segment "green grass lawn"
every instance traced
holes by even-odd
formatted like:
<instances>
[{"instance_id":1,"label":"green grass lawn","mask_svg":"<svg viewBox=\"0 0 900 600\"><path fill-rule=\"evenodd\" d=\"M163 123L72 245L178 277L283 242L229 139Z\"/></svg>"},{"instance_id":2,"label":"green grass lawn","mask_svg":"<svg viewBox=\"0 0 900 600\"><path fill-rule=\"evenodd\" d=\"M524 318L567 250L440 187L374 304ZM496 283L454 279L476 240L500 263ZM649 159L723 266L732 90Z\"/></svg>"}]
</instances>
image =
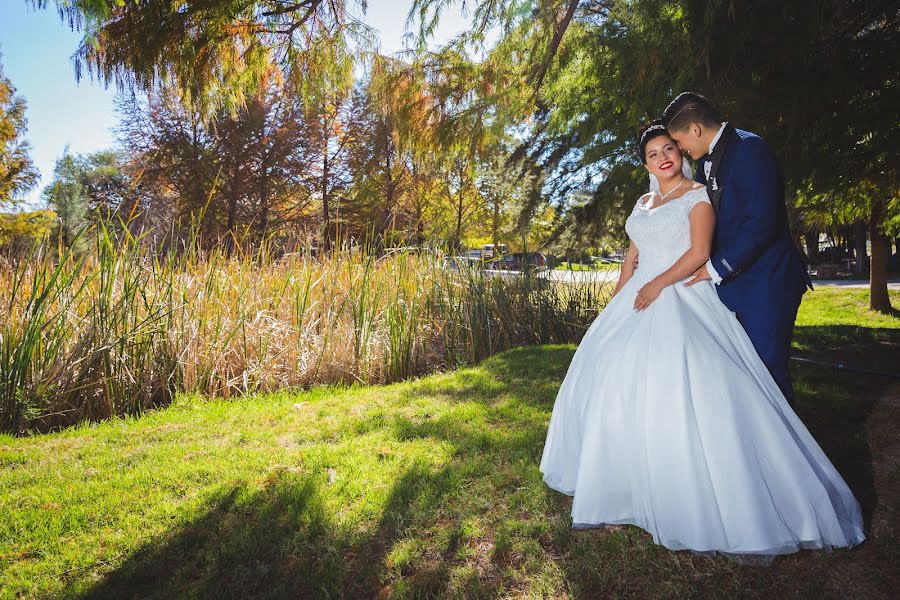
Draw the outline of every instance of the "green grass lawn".
<instances>
[{"instance_id":1,"label":"green grass lawn","mask_svg":"<svg viewBox=\"0 0 900 600\"><path fill-rule=\"evenodd\" d=\"M171 598L175 597L406 598L453 597L819 598L824 597L888 598L900 586L897 530L900 394L891 380L845 375L819 366L795 365L799 413L859 498L865 514L868 540L856 549L827 553L804 552L778 559L770 568L742 567L724 558L699 557L658 547L639 529L573 531L570 527L570 499L545 487L537 467L555 394L575 350L569 345L517 349L493 357L474 367L388 386L281 393L228 402L181 398L177 404L137 419L117 420L29 438L0 437L0 592L1 597ZM862 366L897 364L900 319L876 316L864 309L865 291L823 289L807 295L798 318L797 354L827 356L844 348Z\"/></svg>"},{"instance_id":2,"label":"green grass lawn","mask_svg":"<svg viewBox=\"0 0 900 600\"><path fill-rule=\"evenodd\" d=\"M869 294L867 289L821 287L806 293L796 321L793 347L796 355L842 363L852 367L873 370L900 372L900 338L898 334L899 318L868 310ZM894 309L900 309L900 291L890 290L891 299Z\"/></svg>"}]
</instances>

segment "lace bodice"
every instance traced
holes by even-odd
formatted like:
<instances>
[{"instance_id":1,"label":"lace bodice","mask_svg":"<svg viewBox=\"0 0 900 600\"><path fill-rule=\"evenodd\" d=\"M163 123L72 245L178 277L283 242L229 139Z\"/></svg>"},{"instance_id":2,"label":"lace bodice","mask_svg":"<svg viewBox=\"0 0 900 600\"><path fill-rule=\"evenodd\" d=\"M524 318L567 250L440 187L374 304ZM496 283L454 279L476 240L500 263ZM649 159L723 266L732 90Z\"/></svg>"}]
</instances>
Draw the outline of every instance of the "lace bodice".
<instances>
[{"instance_id":1,"label":"lace bodice","mask_svg":"<svg viewBox=\"0 0 900 600\"><path fill-rule=\"evenodd\" d=\"M626 233L639 250L639 266L635 275L643 279L649 279L668 269L690 246L690 233L689 212L699 202L709 202L706 187L690 190L681 196L655 207L652 204L659 201L659 196L644 196L638 200L625 224ZM644 204L646 199L651 205Z\"/></svg>"}]
</instances>

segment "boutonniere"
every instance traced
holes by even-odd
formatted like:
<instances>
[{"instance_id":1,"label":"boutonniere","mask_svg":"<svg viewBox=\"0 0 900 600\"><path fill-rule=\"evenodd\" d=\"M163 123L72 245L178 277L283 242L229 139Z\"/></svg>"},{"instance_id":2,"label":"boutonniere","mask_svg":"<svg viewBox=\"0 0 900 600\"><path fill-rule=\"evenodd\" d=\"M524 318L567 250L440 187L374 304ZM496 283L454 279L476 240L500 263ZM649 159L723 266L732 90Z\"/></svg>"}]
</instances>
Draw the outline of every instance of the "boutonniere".
<instances>
[{"instance_id":1,"label":"boutonniere","mask_svg":"<svg viewBox=\"0 0 900 600\"><path fill-rule=\"evenodd\" d=\"M717 191L718 189L717 179L714 176L711 181L711 186L713 191Z\"/></svg>"}]
</instances>

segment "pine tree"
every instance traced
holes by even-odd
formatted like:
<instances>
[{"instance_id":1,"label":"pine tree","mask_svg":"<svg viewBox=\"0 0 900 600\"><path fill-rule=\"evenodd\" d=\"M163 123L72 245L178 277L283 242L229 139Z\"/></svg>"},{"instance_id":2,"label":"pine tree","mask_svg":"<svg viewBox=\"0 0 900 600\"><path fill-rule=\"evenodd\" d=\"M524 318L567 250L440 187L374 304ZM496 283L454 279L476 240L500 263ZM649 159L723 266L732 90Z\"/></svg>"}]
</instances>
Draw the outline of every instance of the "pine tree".
<instances>
[{"instance_id":1,"label":"pine tree","mask_svg":"<svg viewBox=\"0 0 900 600\"><path fill-rule=\"evenodd\" d=\"M76 244L79 235L89 223L89 198L83 184L84 164L81 158L71 154L67 146L63 155L56 161L53 181L43 190L43 196L46 203L56 212L59 226L59 235L63 244L69 246Z\"/></svg>"}]
</instances>

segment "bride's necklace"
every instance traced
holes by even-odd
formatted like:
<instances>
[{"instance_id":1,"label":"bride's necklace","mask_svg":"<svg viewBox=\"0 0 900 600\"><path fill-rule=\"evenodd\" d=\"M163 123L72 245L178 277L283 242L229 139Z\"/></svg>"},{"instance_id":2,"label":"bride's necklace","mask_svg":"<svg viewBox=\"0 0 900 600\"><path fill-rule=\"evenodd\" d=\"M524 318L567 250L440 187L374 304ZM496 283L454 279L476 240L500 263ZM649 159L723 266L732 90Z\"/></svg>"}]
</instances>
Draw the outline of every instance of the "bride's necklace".
<instances>
[{"instance_id":1,"label":"bride's necklace","mask_svg":"<svg viewBox=\"0 0 900 600\"><path fill-rule=\"evenodd\" d=\"M674 187L665 193L661 193L661 189L658 193L660 194L662 200L664 200L676 190L680 188L684 183L684 182L688 180L684 177L682 177L682 180Z\"/></svg>"}]
</instances>

